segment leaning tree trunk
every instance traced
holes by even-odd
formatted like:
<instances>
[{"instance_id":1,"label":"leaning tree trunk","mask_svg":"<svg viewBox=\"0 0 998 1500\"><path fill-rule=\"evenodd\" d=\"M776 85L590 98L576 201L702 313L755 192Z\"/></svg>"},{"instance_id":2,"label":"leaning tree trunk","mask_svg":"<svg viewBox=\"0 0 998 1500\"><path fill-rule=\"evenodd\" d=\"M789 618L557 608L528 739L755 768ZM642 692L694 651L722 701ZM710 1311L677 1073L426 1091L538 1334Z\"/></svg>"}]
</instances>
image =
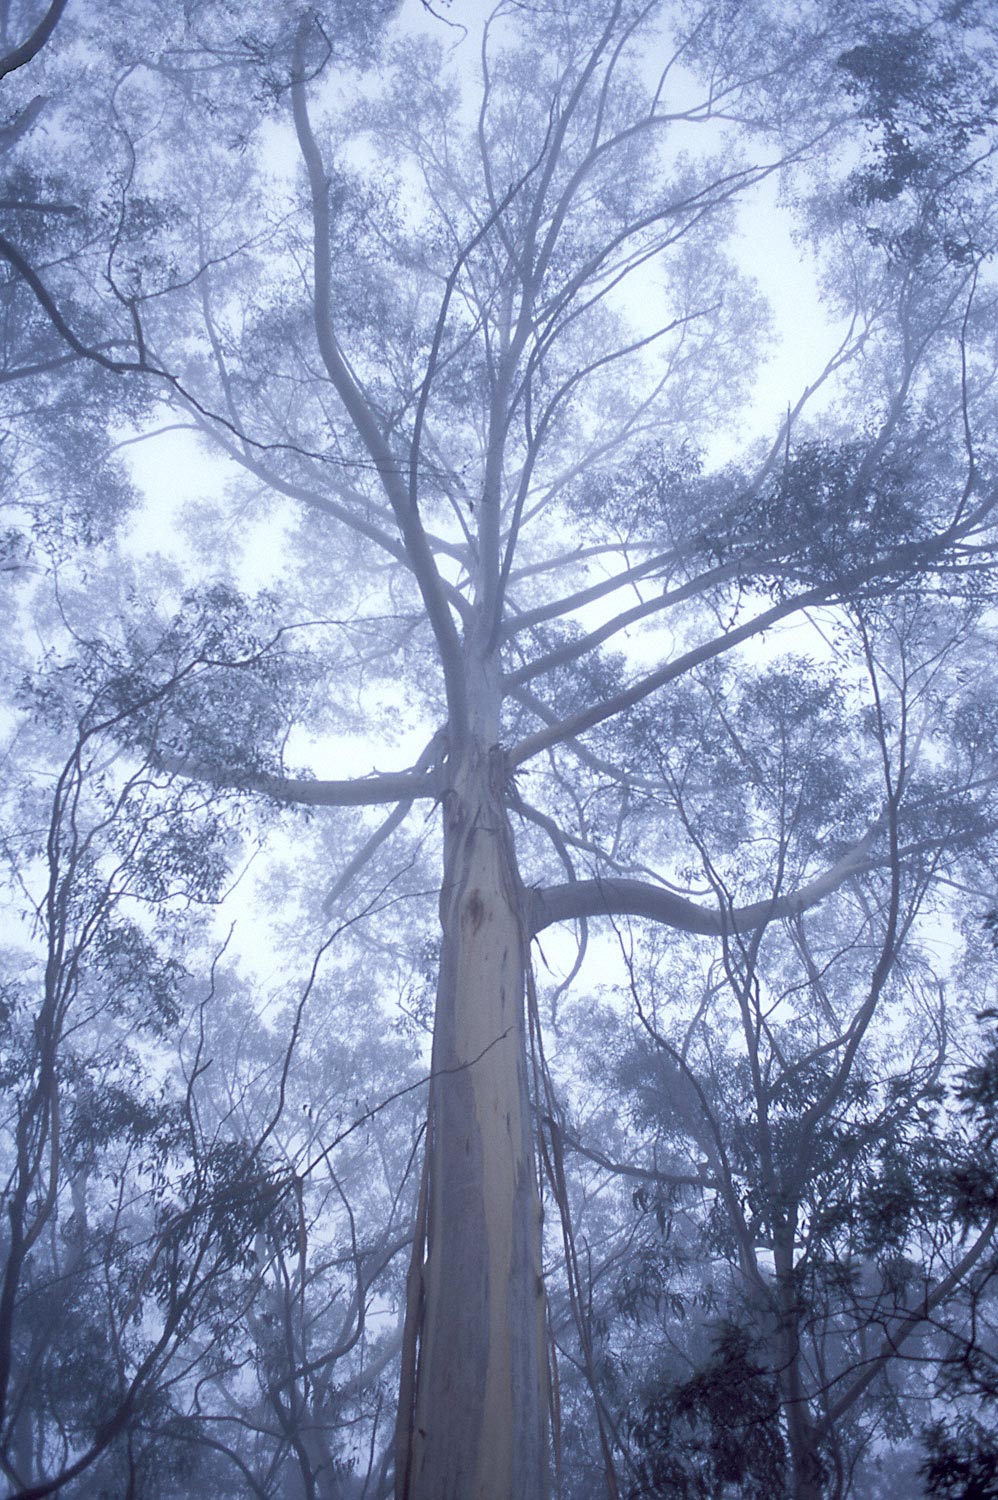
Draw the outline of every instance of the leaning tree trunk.
<instances>
[{"instance_id":1,"label":"leaning tree trunk","mask_svg":"<svg viewBox=\"0 0 998 1500\"><path fill-rule=\"evenodd\" d=\"M445 797L445 862L441 909L443 939L432 1062L426 1256L422 1274L422 1311L408 1454L401 1447L397 1492L407 1500L541 1500L548 1494L547 1377L539 1213L529 1108L524 1013L526 946L525 906L503 799L505 772L501 747L473 734L463 746L452 745Z\"/></svg>"}]
</instances>

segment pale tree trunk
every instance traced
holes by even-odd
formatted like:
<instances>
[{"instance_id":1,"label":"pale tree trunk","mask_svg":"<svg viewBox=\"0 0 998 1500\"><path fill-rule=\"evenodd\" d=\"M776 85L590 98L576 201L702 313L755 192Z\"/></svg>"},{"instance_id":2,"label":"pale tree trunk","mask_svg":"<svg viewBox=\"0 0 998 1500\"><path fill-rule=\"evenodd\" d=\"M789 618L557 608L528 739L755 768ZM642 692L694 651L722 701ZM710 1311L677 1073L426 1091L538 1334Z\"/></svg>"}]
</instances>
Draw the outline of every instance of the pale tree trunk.
<instances>
[{"instance_id":1,"label":"pale tree trunk","mask_svg":"<svg viewBox=\"0 0 998 1500\"><path fill-rule=\"evenodd\" d=\"M819 1449L818 1436L802 1376L802 1355L800 1347L800 1309L794 1275L793 1256L793 1230L792 1225L785 1243L778 1236L774 1255L778 1294L779 1335L777 1342L777 1366L787 1427L787 1443L790 1460L790 1494L793 1500L825 1500L824 1468Z\"/></svg>"},{"instance_id":2,"label":"pale tree trunk","mask_svg":"<svg viewBox=\"0 0 998 1500\"><path fill-rule=\"evenodd\" d=\"M549 1491L547 1373L539 1211L528 1094L524 1014L525 972L528 944L524 902L503 795L506 772L493 713L484 713L461 745L451 745L445 802L445 863L441 907L443 941L434 1038L430 1117L427 1247L414 1408L408 1458L397 1478L397 1493L407 1500L543 1500Z\"/></svg>"},{"instance_id":3,"label":"pale tree trunk","mask_svg":"<svg viewBox=\"0 0 998 1500\"><path fill-rule=\"evenodd\" d=\"M791 1491L793 1500L825 1500L826 1492L824 1466L817 1448L814 1425L798 1380L792 1378L790 1382L790 1397L787 1408L788 1426L788 1443L791 1461Z\"/></svg>"}]
</instances>

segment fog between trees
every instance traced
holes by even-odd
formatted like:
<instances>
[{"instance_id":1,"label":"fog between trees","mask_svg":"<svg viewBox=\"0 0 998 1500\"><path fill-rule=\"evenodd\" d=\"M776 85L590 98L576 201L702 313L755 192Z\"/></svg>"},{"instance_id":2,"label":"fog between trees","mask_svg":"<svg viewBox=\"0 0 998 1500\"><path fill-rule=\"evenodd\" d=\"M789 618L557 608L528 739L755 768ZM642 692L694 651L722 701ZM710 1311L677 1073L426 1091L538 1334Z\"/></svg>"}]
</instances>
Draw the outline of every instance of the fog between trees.
<instances>
[{"instance_id":1,"label":"fog between trees","mask_svg":"<svg viewBox=\"0 0 998 1500\"><path fill-rule=\"evenodd\" d=\"M11 0L0 8L4 645L3 1278L0 1284L0 1461L9 1496L574 1500L601 1495L814 1500L996 1494L995 1394L995 833L995 35L988 5L755 0L411 5ZM815 278L813 306L770 309L753 278L769 236L790 236ZM791 330L806 387L766 382L775 329Z\"/></svg>"}]
</instances>

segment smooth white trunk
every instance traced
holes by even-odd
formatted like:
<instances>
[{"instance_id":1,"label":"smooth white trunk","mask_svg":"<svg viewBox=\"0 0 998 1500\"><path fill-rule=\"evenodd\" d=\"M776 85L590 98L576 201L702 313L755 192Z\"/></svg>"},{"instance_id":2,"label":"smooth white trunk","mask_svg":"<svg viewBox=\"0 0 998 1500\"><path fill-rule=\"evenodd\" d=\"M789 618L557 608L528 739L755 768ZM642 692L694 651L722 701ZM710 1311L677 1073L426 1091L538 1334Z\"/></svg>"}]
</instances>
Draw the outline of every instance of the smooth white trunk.
<instances>
[{"instance_id":1,"label":"smooth white trunk","mask_svg":"<svg viewBox=\"0 0 998 1500\"><path fill-rule=\"evenodd\" d=\"M464 747L445 796L445 875L441 903L443 942L434 1039L430 1118L427 1246L413 1426L407 1474L399 1474L398 1491L409 1500L543 1500L548 1493L547 1376L539 1211L529 1110L524 1014L527 943L524 904L503 803L504 767L499 748L474 741Z\"/></svg>"}]
</instances>

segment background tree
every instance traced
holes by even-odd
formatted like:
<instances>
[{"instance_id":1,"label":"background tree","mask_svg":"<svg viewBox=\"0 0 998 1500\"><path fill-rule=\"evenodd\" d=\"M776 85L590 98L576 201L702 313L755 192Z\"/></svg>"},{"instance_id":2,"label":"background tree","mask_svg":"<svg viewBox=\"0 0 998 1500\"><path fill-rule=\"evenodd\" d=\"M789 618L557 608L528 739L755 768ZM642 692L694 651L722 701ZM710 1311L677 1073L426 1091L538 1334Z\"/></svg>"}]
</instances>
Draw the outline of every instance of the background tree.
<instances>
[{"instance_id":1,"label":"background tree","mask_svg":"<svg viewBox=\"0 0 998 1500\"><path fill-rule=\"evenodd\" d=\"M994 1207L989 1139L955 1121L967 1008L979 1001L979 970L954 975L937 950L946 886L987 849L987 825L962 823L969 805L953 784L948 805L933 768L919 764L937 710L951 703L948 674L964 669L964 637L940 638L936 608L893 607L875 638L864 622L872 713L863 714L863 678L797 669L792 677L780 662L740 683L714 670L700 685L716 711L698 715L692 694L667 730L652 713L629 763L654 762L667 778L721 907L735 904L739 884L775 870L795 873L835 807L872 800L855 735L878 742L890 777L889 814L910 851L901 865L839 889L808 914L692 951L690 945L621 932L636 1020L608 1012L596 1027L566 1026L559 1073L568 1076L611 1056L618 1062L585 1114L562 1120L558 1129L589 1171L616 1172L639 1213L621 1201L616 1238L603 1239L599 1317L605 1326L616 1310L659 1327L659 1348L618 1326L610 1336L613 1367L652 1368L633 1428L650 1492L721 1494L732 1475L729 1448L746 1463L737 1482L773 1488L774 1461L787 1466L794 1495L855 1493L875 1440L915 1438L932 1394L927 1372L987 1354L986 1309L994 1267ZM949 740L948 774L977 778L977 724L966 741ZM752 1421L725 1396L753 1367L761 1399ZM718 786L739 789L724 813L724 855L714 860L703 833L720 833ZM606 1397L619 1411L633 1378L606 1387ZM594 1235L585 1207L576 1213L578 1234ZM586 1037L581 1066L571 1037ZM628 1101L623 1130L612 1117Z\"/></svg>"},{"instance_id":2,"label":"background tree","mask_svg":"<svg viewBox=\"0 0 998 1500\"><path fill-rule=\"evenodd\" d=\"M236 1472L260 1495L289 1494L287 1470L298 1466L301 1493L325 1496L358 1460L340 1434L369 1420L369 1391L394 1346L365 1336L369 1303L390 1293L392 1262L409 1242L406 1182L417 1132L404 1115L394 1126L383 1110L418 1089L418 1079L403 1085L407 1048L387 1062L384 1047L327 1043L317 1062L309 1006L328 1024L336 1005L315 995L321 962L350 924L333 929L298 983L288 1024L250 1036L243 987L226 996L222 949L211 959L203 916L217 902L238 831L237 808L120 749L131 722L183 697L184 681L237 666L209 655L225 602L216 591L206 612L199 599L162 639L143 642L142 669L97 642L78 663L51 664L31 698L39 722L31 753L40 760L54 729L77 733L72 755L54 774L47 802L22 778L19 823L8 806L9 896L31 924L8 956L4 1001L4 1272L0 1292L3 1466L13 1495L41 1498L85 1475L124 1494L167 1494L169 1483L227 1485ZM270 662L258 644L242 661L244 686L288 690L293 656ZM373 1004L355 985L344 1001L358 1015ZM236 1442L225 1429L233 1406L244 1409ZM203 956L206 978L196 982L186 961ZM371 1160L380 1161L384 1183L379 1200ZM230 608L224 632L231 644L238 611ZM248 1376L259 1385L256 1403L245 1396ZM388 1066L392 1082L379 1092L377 1074ZM199 625L210 634L191 648Z\"/></svg>"}]
</instances>

